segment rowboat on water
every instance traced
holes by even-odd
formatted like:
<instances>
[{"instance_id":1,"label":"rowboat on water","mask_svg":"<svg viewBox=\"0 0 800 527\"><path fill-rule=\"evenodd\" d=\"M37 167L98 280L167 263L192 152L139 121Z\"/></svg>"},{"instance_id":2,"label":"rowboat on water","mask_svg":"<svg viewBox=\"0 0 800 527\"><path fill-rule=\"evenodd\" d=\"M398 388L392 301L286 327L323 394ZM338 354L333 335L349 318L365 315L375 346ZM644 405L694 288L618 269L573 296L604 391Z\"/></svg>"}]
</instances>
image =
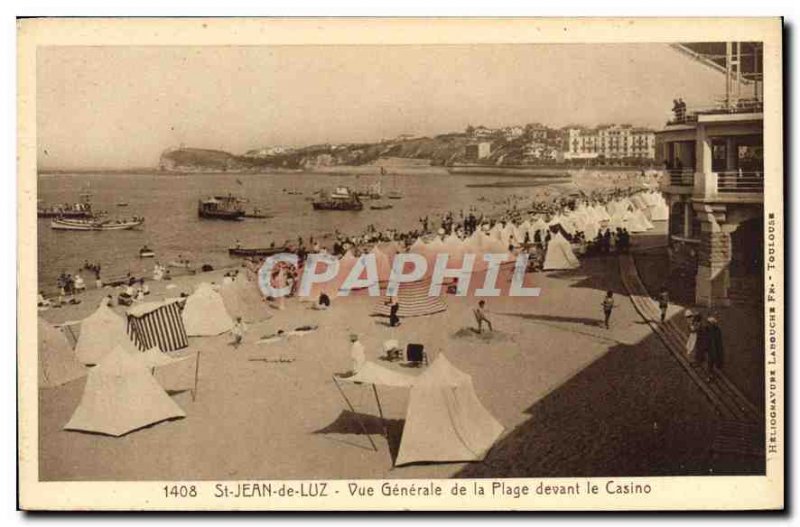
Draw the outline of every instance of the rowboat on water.
<instances>
[{"instance_id":1,"label":"rowboat on water","mask_svg":"<svg viewBox=\"0 0 800 527\"><path fill-rule=\"evenodd\" d=\"M151 249L146 246L144 246L139 250L139 254L140 258L154 258L155 256L155 252Z\"/></svg>"},{"instance_id":2,"label":"rowboat on water","mask_svg":"<svg viewBox=\"0 0 800 527\"><path fill-rule=\"evenodd\" d=\"M136 218L129 220L102 220L61 218L57 218L51 221L51 228L57 230L88 231L98 231L129 230L140 226L145 222L144 218Z\"/></svg>"},{"instance_id":3,"label":"rowboat on water","mask_svg":"<svg viewBox=\"0 0 800 527\"><path fill-rule=\"evenodd\" d=\"M288 248L284 246L263 248L252 248L238 247L238 246L227 249L230 256L245 257L267 257L288 251Z\"/></svg>"}]
</instances>

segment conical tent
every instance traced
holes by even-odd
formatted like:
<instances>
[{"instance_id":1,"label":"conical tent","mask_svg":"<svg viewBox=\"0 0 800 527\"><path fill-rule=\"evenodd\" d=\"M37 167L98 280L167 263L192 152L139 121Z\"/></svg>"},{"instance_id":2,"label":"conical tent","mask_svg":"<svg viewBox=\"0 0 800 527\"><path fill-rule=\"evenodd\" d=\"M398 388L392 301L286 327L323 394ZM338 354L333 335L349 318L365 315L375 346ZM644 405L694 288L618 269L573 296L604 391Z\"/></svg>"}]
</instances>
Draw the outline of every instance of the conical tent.
<instances>
[{"instance_id":1,"label":"conical tent","mask_svg":"<svg viewBox=\"0 0 800 527\"><path fill-rule=\"evenodd\" d=\"M543 267L544 270L561 270L578 268L580 264L569 243L560 233L555 233L548 244Z\"/></svg>"},{"instance_id":2,"label":"conical tent","mask_svg":"<svg viewBox=\"0 0 800 527\"><path fill-rule=\"evenodd\" d=\"M114 436L120 436L143 427L169 419L186 416L185 412L172 400L135 355L130 353L123 346L117 346L103 357L99 363L89 372L81 402L63 429L99 433Z\"/></svg>"},{"instance_id":3,"label":"conical tent","mask_svg":"<svg viewBox=\"0 0 800 527\"><path fill-rule=\"evenodd\" d=\"M67 339L60 329L54 327L39 317L38 324L38 369L39 387L53 387L61 385L86 375L86 370L78 361Z\"/></svg>"},{"instance_id":4,"label":"conical tent","mask_svg":"<svg viewBox=\"0 0 800 527\"><path fill-rule=\"evenodd\" d=\"M80 362L87 365L97 364L107 353L119 344L124 346L131 351L135 350L135 345L130 339L126 331L126 323L124 319L112 311L106 304L102 303L95 312L81 322L79 336L75 350L75 355Z\"/></svg>"},{"instance_id":5,"label":"conical tent","mask_svg":"<svg viewBox=\"0 0 800 527\"><path fill-rule=\"evenodd\" d=\"M232 282L224 283L220 289L220 294L222 297L227 311L231 317L241 317L246 322L259 322L270 318L270 316L264 296L260 293L257 282L248 280L245 276L238 276Z\"/></svg>"},{"instance_id":6,"label":"conical tent","mask_svg":"<svg viewBox=\"0 0 800 527\"><path fill-rule=\"evenodd\" d=\"M232 329L234 322L228 313L221 295L215 291L209 283L201 283L192 295L187 298L182 315L187 335L192 336L212 336L221 334Z\"/></svg>"},{"instance_id":7,"label":"conical tent","mask_svg":"<svg viewBox=\"0 0 800 527\"><path fill-rule=\"evenodd\" d=\"M419 281L399 284L397 298L399 305L398 315L401 317L411 317L432 315L446 310L447 306L443 299L437 296L429 296L430 280L421 280ZM389 299L385 297L377 302L373 310L374 315L389 316L390 312L390 307L387 303Z\"/></svg>"},{"instance_id":8,"label":"conical tent","mask_svg":"<svg viewBox=\"0 0 800 527\"><path fill-rule=\"evenodd\" d=\"M408 408L396 465L401 465L418 462L457 462L482 460L503 431L503 427L482 405L475 392L470 376L454 367L444 355L440 355L426 372L418 377L411 389Z\"/></svg>"}]
</instances>

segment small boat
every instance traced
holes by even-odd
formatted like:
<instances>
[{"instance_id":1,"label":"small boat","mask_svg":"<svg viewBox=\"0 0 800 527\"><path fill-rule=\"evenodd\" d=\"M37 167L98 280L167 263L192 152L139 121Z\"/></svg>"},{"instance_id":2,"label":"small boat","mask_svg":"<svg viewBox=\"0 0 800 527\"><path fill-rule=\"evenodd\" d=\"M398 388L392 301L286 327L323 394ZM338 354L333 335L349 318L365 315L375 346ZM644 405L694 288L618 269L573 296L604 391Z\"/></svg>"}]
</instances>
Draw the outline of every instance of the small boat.
<instances>
[{"instance_id":1,"label":"small boat","mask_svg":"<svg viewBox=\"0 0 800 527\"><path fill-rule=\"evenodd\" d=\"M214 196L198 201L198 217L208 219L216 219L234 221L242 221L245 215L245 211L242 206L243 200L230 194L226 196Z\"/></svg>"},{"instance_id":2,"label":"small boat","mask_svg":"<svg viewBox=\"0 0 800 527\"><path fill-rule=\"evenodd\" d=\"M144 218L136 218L132 220L102 220L104 221L92 220L58 218L51 221L51 228L57 230L88 231L130 230L140 226L145 222Z\"/></svg>"},{"instance_id":3,"label":"small boat","mask_svg":"<svg viewBox=\"0 0 800 527\"><path fill-rule=\"evenodd\" d=\"M128 202L119 202L115 204L117 205L115 206L122 207L126 207L128 206Z\"/></svg>"},{"instance_id":4,"label":"small boat","mask_svg":"<svg viewBox=\"0 0 800 527\"><path fill-rule=\"evenodd\" d=\"M392 191L388 192L387 197L390 199L396 200L404 198L403 197L403 196L400 192L396 191Z\"/></svg>"},{"instance_id":5,"label":"small boat","mask_svg":"<svg viewBox=\"0 0 800 527\"><path fill-rule=\"evenodd\" d=\"M393 205L389 203L378 203L380 204L376 204L370 205L370 209L373 210L383 210L392 209Z\"/></svg>"},{"instance_id":6,"label":"small boat","mask_svg":"<svg viewBox=\"0 0 800 527\"><path fill-rule=\"evenodd\" d=\"M348 211L359 211L363 210L363 204L356 193L351 190L347 187L337 187L329 196L313 201L312 205L315 210Z\"/></svg>"},{"instance_id":7,"label":"small boat","mask_svg":"<svg viewBox=\"0 0 800 527\"><path fill-rule=\"evenodd\" d=\"M151 249L149 249L146 245L139 250L139 257L142 258L154 258L155 256L155 252Z\"/></svg>"},{"instance_id":8,"label":"small boat","mask_svg":"<svg viewBox=\"0 0 800 527\"><path fill-rule=\"evenodd\" d=\"M264 248L247 248L238 246L227 249L230 256L245 257L268 257L277 254L287 252L288 248L284 246Z\"/></svg>"},{"instance_id":9,"label":"small boat","mask_svg":"<svg viewBox=\"0 0 800 527\"><path fill-rule=\"evenodd\" d=\"M250 212L246 212L244 215L245 218L253 218L260 219L271 218L275 216L259 209L254 209Z\"/></svg>"}]
</instances>

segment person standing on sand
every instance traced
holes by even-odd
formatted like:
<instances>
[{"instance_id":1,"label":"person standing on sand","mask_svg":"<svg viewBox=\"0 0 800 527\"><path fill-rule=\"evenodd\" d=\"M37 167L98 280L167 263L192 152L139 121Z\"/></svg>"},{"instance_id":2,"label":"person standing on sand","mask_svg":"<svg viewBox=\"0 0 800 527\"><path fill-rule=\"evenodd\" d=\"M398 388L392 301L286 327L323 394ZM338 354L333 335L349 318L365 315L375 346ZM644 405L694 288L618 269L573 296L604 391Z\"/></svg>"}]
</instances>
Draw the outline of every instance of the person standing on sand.
<instances>
[{"instance_id":1,"label":"person standing on sand","mask_svg":"<svg viewBox=\"0 0 800 527\"><path fill-rule=\"evenodd\" d=\"M669 304L669 295L668 291L666 287L662 287L658 295L658 301L660 312L660 319L661 323L665 322L666 317Z\"/></svg>"},{"instance_id":2,"label":"person standing on sand","mask_svg":"<svg viewBox=\"0 0 800 527\"><path fill-rule=\"evenodd\" d=\"M485 309L486 302L483 300L479 300L478 307L474 309L474 315L476 319L478 326L478 334L482 333L482 328L483 322L487 322L486 323L489 329L489 331L493 332L493 327L491 321L487 318L486 314Z\"/></svg>"},{"instance_id":3,"label":"person standing on sand","mask_svg":"<svg viewBox=\"0 0 800 527\"><path fill-rule=\"evenodd\" d=\"M389 323L390 327L395 327L400 325L400 319L398 314L400 306L397 298L393 296L389 300L386 304L390 306Z\"/></svg>"},{"instance_id":4,"label":"person standing on sand","mask_svg":"<svg viewBox=\"0 0 800 527\"><path fill-rule=\"evenodd\" d=\"M350 336L351 346L350 353L352 361L352 373L355 374L361 369L366 361L365 353L363 345L360 342L357 334L351 334Z\"/></svg>"},{"instance_id":5,"label":"person standing on sand","mask_svg":"<svg viewBox=\"0 0 800 527\"><path fill-rule=\"evenodd\" d=\"M615 306L613 298L613 291L607 291L606 295L604 299L601 304L603 309L604 315L604 321L606 329L610 329L610 325L609 325L612 312Z\"/></svg>"},{"instance_id":6,"label":"person standing on sand","mask_svg":"<svg viewBox=\"0 0 800 527\"><path fill-rule=\"evenodd\" d=\"M237 317L234 325L231 330L234 340L233 344L234 348L238 348L242 341L246 330L246 326L241 317Z\"/></svg>"}]
</instances>

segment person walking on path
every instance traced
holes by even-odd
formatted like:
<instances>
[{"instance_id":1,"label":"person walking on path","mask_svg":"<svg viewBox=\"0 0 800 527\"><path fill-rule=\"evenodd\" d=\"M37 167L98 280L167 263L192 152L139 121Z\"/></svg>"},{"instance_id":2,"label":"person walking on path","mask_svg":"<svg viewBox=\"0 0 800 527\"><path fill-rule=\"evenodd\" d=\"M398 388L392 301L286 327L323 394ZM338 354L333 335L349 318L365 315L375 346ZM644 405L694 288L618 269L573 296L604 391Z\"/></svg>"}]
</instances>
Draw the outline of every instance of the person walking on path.
<instances>
[{"instance_id":1,"label":"person walking on path","mask_svg":"<svg viewBox=\"0 0 800 527\"><path fill-rule=\"evenodd\" d=\"M724 361L724 349L721 328L719 327L717 318L713 315L709 315L707 319L708 330L708 353L706 358L707 362L707 371L709 380L715 380L717 372L722 369Z\"/></svg>"},{"instance_id":2,"label":"person walking on path","mask_svg":"<svg viewBox=\"0 0 800 527\"><path fill-rule=\"evenodd\" d=\"M697 341L698 337L697 334L700 320L696 314L690 310L686 310L685 315L689 333L686 344L686 356L690 363L695 364L696 362L696 355Z\"/></svg>"},{"instance_id":3,"label":"person walking on path","mask_svg":"<svg viewBox=\"0 0 800 527\"><path fill-rule=\"evenodd\" d=\"M660 319L661 323L665 322L668 309L669 305L669 295L668 291L666 287L662 287L658 295L658 301L660 312Z\"/></svg>"},{"instance_id":4,"label":"person walking on path","mask_svg":"<svg viewBox=\"0 0 800 527\"><path fill-rule=\"evenodd\" d=\"M695 363L697 365L707 365L707 359L709 354L710 342L710 334L708 324L705 318L701 315L697 315L695 324L696 330ZM707 380L710 380L710 376L707 376Z\"/></svg>"},{"instance_id":5,"label":"person walking on path","mask_svg":"<svg viewBox=\"0 0 800 527\"><path fill-rule=\"evenodd\" d=\"M476 319L478 326L478 333L482 333L483 322L487 322L486 323L489 329L489 331L493 332L493 327L491 321L487 318L485 308L486 304L484 300L480 300L477 308L474 309L474 315Z\"/></svg>"},{"instance_id":6,"label":"person walking on path","mask_svg":"<svg viewBox=\"0 0 800 527\"><path fill-rule=\"evenodd\" d=\"M603 309L604 315L604 320L605 328L608 329L610 328L610 320L612 312L615 306L613 296L613 291L607 291L606 295L604 299L601 304Z\"/></svg>"}]
</instances>

